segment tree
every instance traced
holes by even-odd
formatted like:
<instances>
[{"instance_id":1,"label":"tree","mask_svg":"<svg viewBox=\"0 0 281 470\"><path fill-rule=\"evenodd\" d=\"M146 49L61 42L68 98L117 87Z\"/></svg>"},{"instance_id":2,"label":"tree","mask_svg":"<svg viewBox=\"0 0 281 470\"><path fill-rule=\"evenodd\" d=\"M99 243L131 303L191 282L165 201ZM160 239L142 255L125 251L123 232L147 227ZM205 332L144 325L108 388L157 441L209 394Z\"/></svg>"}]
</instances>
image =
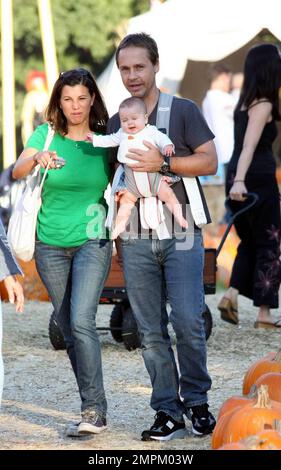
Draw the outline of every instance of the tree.
<instances>
[{"instance_id":1,"label":"tree","mask_svg":"<svg viewBox=\"0 0 281 470\"><path fill-rule=\"evenodd\" d=\"M56 44L60 71L79 66L88 67L97 77L101 72L115 49L115 45L118 39L118 32L130 17L148 10L150 5L149 0L57 0L51 0ZM23 98L26 90L24 85L27 74L31 69L43 70L44 66L37 6L37 0L13 0L14 16L15 58L16 93L16 115L18 142L18 148L20 152L22 146L20 136L20 120ZM2 136L2 127L0 118L0 132Z\"/></svg>"}]
</instances>

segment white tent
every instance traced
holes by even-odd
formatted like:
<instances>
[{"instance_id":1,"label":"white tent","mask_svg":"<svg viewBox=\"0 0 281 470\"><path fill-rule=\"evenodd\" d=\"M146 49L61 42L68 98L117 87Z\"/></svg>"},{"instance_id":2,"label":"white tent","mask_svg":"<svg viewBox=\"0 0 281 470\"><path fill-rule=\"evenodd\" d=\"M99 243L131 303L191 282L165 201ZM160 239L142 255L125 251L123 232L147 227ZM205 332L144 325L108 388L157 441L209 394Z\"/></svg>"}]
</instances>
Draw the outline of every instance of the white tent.
<instances>
[{"instance_id":1,"label":"white tent","mask_svg":"<svg viewBox=\"0 0 281 470\"><path fill-rule=\"evenodd\" d=\"M158 86L168 90L173 94L177 92L185 71L188 59L200 61L218 61L239 49L257 35L262 29L266 28L276 37L281 40L281 0L236 0L232 2L224 0L169 0L164 3L156 3L150 11L132 18L129 22L126 34L137 32L145 32L151 35L156 41L158 45L160 58L160 70L157 76ZM116 112L119 104L128 94L123 85L113 57L109 64L97 81L105 99L110 115Z\"/></svg>"}]
</instances>

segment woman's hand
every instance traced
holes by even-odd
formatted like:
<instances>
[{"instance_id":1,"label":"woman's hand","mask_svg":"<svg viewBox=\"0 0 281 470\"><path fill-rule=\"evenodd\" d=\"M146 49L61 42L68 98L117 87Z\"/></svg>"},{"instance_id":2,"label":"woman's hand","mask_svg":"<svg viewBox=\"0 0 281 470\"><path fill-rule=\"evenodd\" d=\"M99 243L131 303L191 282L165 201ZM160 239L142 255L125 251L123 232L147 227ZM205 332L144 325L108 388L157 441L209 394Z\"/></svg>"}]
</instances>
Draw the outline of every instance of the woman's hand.
<instances>
[{"instance_id":1,"label":"woman's hand","mask_svg":"<svg viewBox=\"0 0 281 470\"><path fill-rule=\"evenodd\" d=\"M21 285L17 279L13 276L12 275L7 277L4 280L4 284L8 293L9 301L12 304L16 303L16 311L19 312L23 312L24 304L24 298L23 289Z\"/></svg>"},{"instance_id":2,"label":"woman's hand","mask_svg":"<svg viewBox=\"0 0 281 470\"><path fill-rule=\"evenodd\" d=\"M36 164L40 164L41 168L46 168L49 162L50 162L49 168L51 169L55 169L57 168L56 161L59 157L58 157L56 152L54 150L53 152L49 151L38 151L33 157L33 159Z\"/></svg>"},{"instance_id":3,"label":"woman's hand","mask_svg":"<svg viewBox=\"0 0 281 470\"><path fill-rule=\"evenodd\" d=\"M241 201L245 201L247 199L242 195L245 193L247 193L247 189L244 182L242 181L234 181L234 183L230 190L229 195L231 200Z\"/></svg>"}]
</instances>

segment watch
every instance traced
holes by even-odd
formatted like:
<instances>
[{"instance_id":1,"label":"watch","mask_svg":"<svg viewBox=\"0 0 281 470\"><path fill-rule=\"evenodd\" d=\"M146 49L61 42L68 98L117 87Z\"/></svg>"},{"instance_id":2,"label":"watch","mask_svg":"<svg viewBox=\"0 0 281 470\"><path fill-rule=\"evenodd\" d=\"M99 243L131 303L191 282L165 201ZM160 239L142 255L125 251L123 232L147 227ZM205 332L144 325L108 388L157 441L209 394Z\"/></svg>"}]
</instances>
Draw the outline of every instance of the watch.
<instances>
[{"instance_id":1,"label":"watch","mask_svg":"<svg viewBox=\"0 0 281 470\"><path fill-rule=\"evenodd\" d=\"M163 162L160 168L160 173L164 175L170 172L170 157L168 156L163 156Z\"/></svg>"}]
</instances>

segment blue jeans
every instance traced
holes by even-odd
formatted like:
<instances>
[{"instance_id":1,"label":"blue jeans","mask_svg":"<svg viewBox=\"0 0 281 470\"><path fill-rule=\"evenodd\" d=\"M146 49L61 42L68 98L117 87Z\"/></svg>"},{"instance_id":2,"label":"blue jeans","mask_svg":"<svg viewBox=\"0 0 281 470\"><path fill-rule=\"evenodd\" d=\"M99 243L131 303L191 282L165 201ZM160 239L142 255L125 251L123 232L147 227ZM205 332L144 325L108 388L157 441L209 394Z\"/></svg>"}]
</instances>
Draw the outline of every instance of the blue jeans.
<instances>
[{"instance_id":1,"label":"blue jeans","mask_svg":"<svg viewBox=\"0 0 281 470\"><path fill-rule=\"evenodd\" d=\"M129 300L137 322L141 337L143 358L151 380L152 386L151 407L157 411L164 411L177 421L183 421L183 414L188 407L207 403L207 392L211 386L211 380L206 369L206 344L203 318L202 313L204 309L203 270L204 253L201 232L195 230L193 247L187 250L177 249L178 240L174 239L159 240L131 239L122 241L122 249L125 277ZM168 318L165 305L167 296L171 307L170 320L176 335L176 344L179 368L178 372L167 328Z\"/></svg>"},{"instance_id":2,"label":"blue jeans","mask_svg":"<svg viewBox=\"0 0 281 470\"><path fill-rule=\"evenodd\" d=\"M0 298L0 408L1 406L2 394L3 390L4 376L4 367L2 355L2 309L1 296Z\"/></svg>"},{"instance_id":3,"label":"blue jeans","mask_svg":"<svg viewBox=\"0 0 281 470\"><path fill-rule=\"evenodd\" d=\"M82 403L81 410L92 409L103 415L107 414L107 404L104 389L99 338L96 329L96 323L95 319L101 293L108 274L111 262L112 246L111 242L107 240L89 240L80 247L64 248L51 246L36 240L35 257L37 270L48 292L55 310L58 323L64 337L68 353L77 381Z\"/></svg>"}]
</instances>

